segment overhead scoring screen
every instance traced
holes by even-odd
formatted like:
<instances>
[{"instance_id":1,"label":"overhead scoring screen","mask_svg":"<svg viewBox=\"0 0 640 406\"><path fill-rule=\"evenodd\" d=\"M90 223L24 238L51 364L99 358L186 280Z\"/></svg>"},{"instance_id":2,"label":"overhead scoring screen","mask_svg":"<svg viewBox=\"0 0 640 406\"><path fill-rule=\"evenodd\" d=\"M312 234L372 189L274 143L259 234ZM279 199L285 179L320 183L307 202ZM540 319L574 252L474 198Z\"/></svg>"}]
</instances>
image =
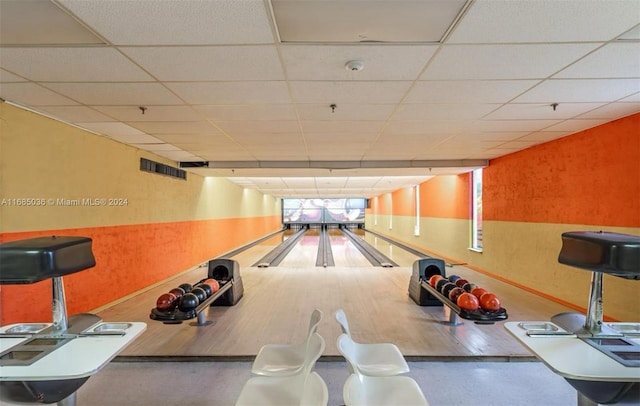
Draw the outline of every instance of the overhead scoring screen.
<instances>
[{"instance_id":1,"label":"overhead scoring screen","mask_svg":"<svg viewBox=\"0 0 640 406\"><path fill-rule=\"evenodd\" d=\"M366 199L362 198L306 199L294 199L291 198L282 200L283 224L296 223L364 223L364 218L366 203Z\"/></svg>"}]
</instances>

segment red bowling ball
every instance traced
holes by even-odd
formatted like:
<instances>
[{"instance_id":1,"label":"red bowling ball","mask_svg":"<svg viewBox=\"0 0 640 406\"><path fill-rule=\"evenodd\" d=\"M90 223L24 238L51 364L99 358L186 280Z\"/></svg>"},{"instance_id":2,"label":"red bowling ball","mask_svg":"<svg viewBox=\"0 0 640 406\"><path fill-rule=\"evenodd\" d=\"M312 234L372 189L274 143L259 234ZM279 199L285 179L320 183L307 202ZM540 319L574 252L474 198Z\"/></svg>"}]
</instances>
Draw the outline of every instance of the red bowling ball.
<instances>
[{"instance_id":1,"label":"red bowling ball","mask_svg":"<svg viewBox=\"0 0 640 406\"><path fill-rule=\"evenodd\" d=\"M164 293L157 298L156 304L156 308L160 311L171 311L176 307L178 298L175 294L171 293Z\"/></svg>"}]
</instances>

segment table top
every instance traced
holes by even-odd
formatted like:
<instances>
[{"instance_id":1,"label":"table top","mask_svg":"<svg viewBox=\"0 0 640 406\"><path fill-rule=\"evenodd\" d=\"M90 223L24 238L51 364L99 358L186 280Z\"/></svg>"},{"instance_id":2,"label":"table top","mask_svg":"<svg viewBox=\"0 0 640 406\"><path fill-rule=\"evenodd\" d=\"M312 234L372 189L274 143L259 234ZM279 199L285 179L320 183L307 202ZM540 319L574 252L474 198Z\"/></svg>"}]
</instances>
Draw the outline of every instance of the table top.
<instances>
[{"instance_id":1,"label":"table top","mask_svg":"<svg viewBox=\"0 0 640 406\"><path fill-rule=\"evenodd\" d=\"M551 369L557 374L570 379L594 381L629 382L640 382L640 367L628 367L618 362L574 335L560 336L546 336L532 337L527 335L527 330L519 326L519 322L506 322L505 326L506 330L526 347ZM524 323L547 323L556 327L560 331L565 331L561 327L546 321L528 321ZM640 339L635 338L631 340L640 344Z\"/></svg>"},{"instance_id":2,"label":"table top","mask_svg":"<svg viewBox=\"0 0 640 406\"><path fill-rule=\"evenodd\" d=\"M10 365L0 366L0 381L41 381L83 378L93 375L101 369L146 329L146 323L140 322L127 322L129 326L122 335L79 335L30 365ZM30 339L32 336L26 335L22 337L0 336L0 353ZM31 323L23 323L0 327L0 334L17 326L29 325ZM92 330L104 322L100 322L86 330Z\"/></svg>"}]
</instances>

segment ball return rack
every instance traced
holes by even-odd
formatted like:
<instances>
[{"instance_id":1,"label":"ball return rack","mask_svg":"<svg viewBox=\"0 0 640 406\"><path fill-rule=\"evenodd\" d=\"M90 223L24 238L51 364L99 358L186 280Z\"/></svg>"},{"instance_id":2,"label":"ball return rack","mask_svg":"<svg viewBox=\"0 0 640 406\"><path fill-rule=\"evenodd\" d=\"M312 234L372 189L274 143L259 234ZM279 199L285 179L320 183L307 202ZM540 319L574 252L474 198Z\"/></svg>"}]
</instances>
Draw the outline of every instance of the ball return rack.
<instances>
[{"instance_id":1,"label":"ball return rack","mask_svg":"<svg viewBox=\"0 0 640 406\"><path fill-rule=\"evenodd\" d=\"M243 284L240 274L240 267L238 262L234 260L225 258L212 259L208 263L208 277L217 280L220 286L219 290L198 304L195 309L185 312L182 311L177 308L167 311L163 311L153 307L150 312L150 319L163 322L165 324L180 324L184 321L197 318L196 322L190 324L194 326L205 326L213 324L215 321L206 319L205 315L205 311L209 306L220 305L233 306L242 298L244 293ZM204 278L192 285L194 286L208 278Z\"/></svg>"},{"instance_id":2,"label":"ball return rack","mask_svg":"<svg viewBox=\"0 0 640 406\"><path fill-rule=\"evenodd\" d=\"M61 406L75 406L77 390L147 328L145 323L131 322L105 323L96 315L83 313L68 317L64 289L63 276L96 266L91 246L92 240L86 237L54 236L29 239L0 244L0 284L31 284L48 279L52 279L52 323L21 323L0 327L0 403L10 405L30 403L56 403Z\"/></svg>"},{"instance_id":3,"label":"ball return rack","mask_svg":"<svg viewBox=\"0 0 640 406\"><path fill-rule=\"evenodd\" d=\"M472 310L463 309L430 285L428 281L431 276L436 275L441 275L446 278L445 271L445 264L443 260L429 257L417 260L413 265L413 270L409 286L409 295L418 305L425 306L446 306L450 309L448 321L441 322L446 325L457 326L463 324L458 318L470 320L477 324L493 324L497 321L502 321L508 319L507 310L503 308L493 311L486 311L482 309Z\"/></svg>"},{"instance_id":4,"label":"ball return rack","mask_svg":"<svg viewBox=\"0 0 640 406\"><path fill-rule=\"evenodd\" d=\"M562 246L558 259L560 263L592 272L589 300L586 314L567 312L552 316L551 322L534 322L506 323L505 328L556 373L562 376L578 391L578 406L591 406L599 404L624 403L631 397L632 405L640 401L640 323L628 322L604 323L602 292L604 274L632 280L640 280L640 237L618 233L582 231L562 233Z\"/></svg>"}]
</instances>

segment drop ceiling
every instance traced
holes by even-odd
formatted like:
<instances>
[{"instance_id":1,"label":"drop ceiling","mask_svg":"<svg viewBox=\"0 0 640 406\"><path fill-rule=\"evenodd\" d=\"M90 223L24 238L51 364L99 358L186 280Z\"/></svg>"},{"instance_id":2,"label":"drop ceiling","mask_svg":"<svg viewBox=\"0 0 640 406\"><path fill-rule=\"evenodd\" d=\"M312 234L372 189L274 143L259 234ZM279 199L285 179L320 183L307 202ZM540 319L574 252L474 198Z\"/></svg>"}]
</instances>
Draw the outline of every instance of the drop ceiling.
<instances>
[{"instance_id":1,"label":"drop ceiling","mask_svg":"<svg viewBox=\"0 0 640 406\"><path fill-rule=\"evenodd\" d=\"M177 162L201 163L185 170L205 176L225 177L241 185L280 197L371 197L422 182L432 176L461 173L486 165L492 159L608 122L640 111L640 3L636 0L305 0L155 0L119 1L105 0L0 0L0 98ZM349 70L344 67L351 61L362 61L362 70Z\"/></svg>"}]
</instances>

